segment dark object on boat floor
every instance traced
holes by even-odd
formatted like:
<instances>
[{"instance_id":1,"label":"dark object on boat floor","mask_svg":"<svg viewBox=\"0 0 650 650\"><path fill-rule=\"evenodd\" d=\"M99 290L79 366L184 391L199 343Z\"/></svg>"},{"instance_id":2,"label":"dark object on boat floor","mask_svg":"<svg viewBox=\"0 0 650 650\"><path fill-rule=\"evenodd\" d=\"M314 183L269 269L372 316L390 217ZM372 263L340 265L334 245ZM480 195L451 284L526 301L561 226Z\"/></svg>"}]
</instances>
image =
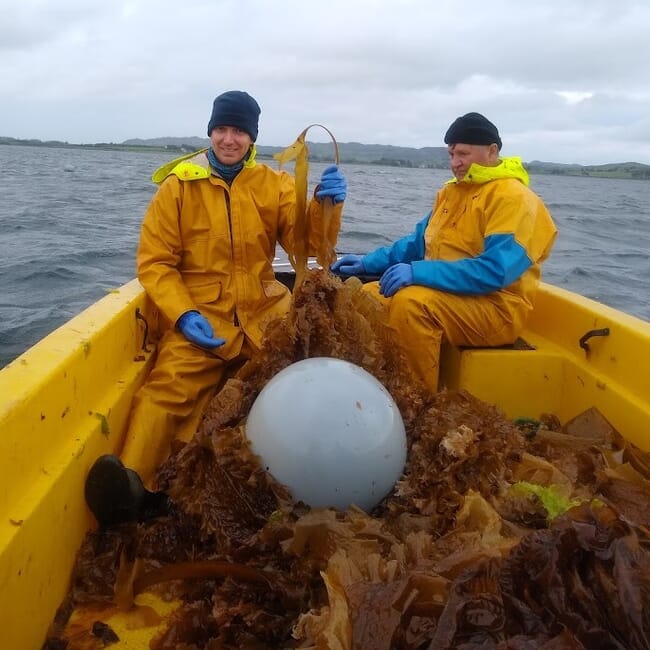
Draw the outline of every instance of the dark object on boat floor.
<instances>
[{"instance_id":1,"label":"dark object on boat floor","mask_svg":"<svg viewBox=\"0 0 650 650\"><path fill-rule=\"evenodd\" d=\"M85 483L85 500L102 529L128 522L143 521L168 514L171 504L169 497L164 492L153 492L146 489L137 472L124 466L117 456L106 454L97 459L91 468Z\"/></svg>"}]
</instances>

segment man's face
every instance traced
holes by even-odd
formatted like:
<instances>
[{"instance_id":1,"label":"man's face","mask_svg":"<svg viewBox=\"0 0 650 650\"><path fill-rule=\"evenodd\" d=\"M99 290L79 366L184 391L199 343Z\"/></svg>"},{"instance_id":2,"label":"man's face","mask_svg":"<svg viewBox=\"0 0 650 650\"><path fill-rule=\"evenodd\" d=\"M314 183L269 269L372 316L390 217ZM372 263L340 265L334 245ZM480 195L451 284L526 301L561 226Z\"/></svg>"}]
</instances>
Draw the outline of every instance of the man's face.
<instances>
[{"instance_id":1,"label":"man's face","mask_svg":"<svg viewBox=\"0 0 650 650\"><path fill-rule=\"evenodd\" d=\"M219 162L225 165L232 165L237 163L244 158L253 142L249 134L236 126L218 126L212 130L210 137L212 148Z\"/></svg>"},{"instance_id":2,"label":"man's face","mask_svg":"<svg viewBox=\"0 0 650 650\"><path fill-rule=\"evenodd\" d=\"M472 163L476 163L482 166L495 166L499 163L498 148L495 143L488 145L475 145L469 144L457 143L448 145L448 151L450 159L450 166L451 170L458 181L462 180L467 172Z\"/></svg>"}]
</instances>

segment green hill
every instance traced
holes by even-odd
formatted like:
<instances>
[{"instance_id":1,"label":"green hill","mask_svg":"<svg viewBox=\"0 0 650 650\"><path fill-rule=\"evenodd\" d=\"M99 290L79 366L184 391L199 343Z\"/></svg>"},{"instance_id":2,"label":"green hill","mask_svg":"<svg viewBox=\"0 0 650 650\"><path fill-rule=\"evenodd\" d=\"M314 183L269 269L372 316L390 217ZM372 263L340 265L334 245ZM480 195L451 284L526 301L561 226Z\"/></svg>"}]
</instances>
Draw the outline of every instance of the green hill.
<instances>
[{"instance_id":1,"label":"green hill","mask_svg":"<svg viewBox=\"0 0 650 650\"><path fill-rule=\"evenodd\" d=\"M547 174L615 178L621 178L650 180L650 166L640 163L633 162L613 163L598 165L589 165L585 166L576 164L565 164L537 161L532 161L526 164L528 171L532 174Z\"/></svg>"},{"instance_id":2,"label":"green hill","mask_svg":"<svg viewBox=\"0 0 650 650\"><path fill-rule=\"evenodd\" d=\"M437 168L448 168L449 161L446 147L430 147L416 148L354 142L338 143L340 162L351 164L369 164L406 167ZM136 151L162 151L169 152L171 158L202 148L209 146L209 139L192 136L186 137L167 137L144 139L131 139L118 143L73 144L59 141L24 140L7 137L0 137L0 144L13 145ZM524 164L531 174L544 174L601 177L650 180L650 165L633 162L612 163L601 165L584 165L556 163L535 160ZM333 143L308 143L311 161L334 162ZM258 158L271 158L276 153L282 151L285 147L258 145Z\"/></svg>"},{"instance_id":3,"label":"green hill","mask_svg":"<svg viewBox=\"0 0 650 650\"><path fill-rule=\"evenodd\" d=\"M338 143L339 153L341 162L350 163L381 164L410 167L448 167L448 156L446 147L425 147L419 149L389 145L350 143ZM209 138L187 137L139 139L127 139L122 144L128 146L150 146L170 148L176 148L183 153L209 146ZM308 142L310 160L330 162L334 162L334 147L332 143L318 143ZM257 144L258 156L271 158L273 154L282 151L285 147L261 145Z\"/></svg>"}]
</instances>

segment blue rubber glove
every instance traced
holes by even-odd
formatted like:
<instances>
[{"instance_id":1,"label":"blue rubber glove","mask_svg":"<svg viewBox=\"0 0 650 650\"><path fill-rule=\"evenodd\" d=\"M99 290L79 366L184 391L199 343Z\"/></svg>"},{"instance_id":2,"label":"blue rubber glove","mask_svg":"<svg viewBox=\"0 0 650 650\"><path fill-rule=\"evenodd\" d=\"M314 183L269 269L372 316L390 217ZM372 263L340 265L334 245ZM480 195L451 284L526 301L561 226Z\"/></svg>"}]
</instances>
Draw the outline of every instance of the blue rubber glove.
<instances>
[{"instance_id":1,"label":"blue rubber glove","mask_svg":"<svg viewBox=\"0 0 650 650\"><path fill-rule=\"evenodd\" d=\"M361 275L366 273L363 263L363 256L355 254L346 254L332 264L330 270L335 273L339 273L342 275Z\"/></svg>"},{"instance_id":2,"label":"blue rubber glove","mask_svg":"<svg viewBox=\"0 0 650 650\"><path fill-rule=\"evenodd\" d=\"M219 347L225 344L225 339L221 338L215 338L212 327L205 317L201 315L198 311L187 311L177 320L177 327L189 341L202 347L209 348Z\"/></svg>"},{"instance_id":3,"label":"blue rubber glove","mask_svg":"<svg viewBox=\"0 0 650 650\"><path fill-rule=\"evenodd\" d=\"M406 263L399 263L392 266L384 272L379 281L380 293L386 297L392 297L399 289L413 284L413 273L411 265Z\"/></svg>"},{"instance_id":4,"label":"blue rubber glove","mask_svg":"<svg viewBox=\"0 0 650 650\"><path fill-rule=\"evenodd\" d=\"M316 189L316 197L320 199L326 197L331 197L334 203L339 203L344 201L346 197L347 183L345 178L336 165L330 165L323 172L318 186Z\"/></svg>"}]
</instances>

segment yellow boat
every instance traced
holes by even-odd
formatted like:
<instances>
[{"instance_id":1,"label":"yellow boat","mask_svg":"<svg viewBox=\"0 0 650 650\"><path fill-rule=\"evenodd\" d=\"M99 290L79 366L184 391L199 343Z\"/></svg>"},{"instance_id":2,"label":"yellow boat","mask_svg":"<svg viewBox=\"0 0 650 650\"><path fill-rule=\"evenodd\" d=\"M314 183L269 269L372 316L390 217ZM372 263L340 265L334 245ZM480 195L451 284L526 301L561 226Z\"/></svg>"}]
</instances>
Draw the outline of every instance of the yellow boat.
<instances>
[{"instance_id":1,"label":"yellow boat","mask_svg":"<svg viewBox=\"0 0 650 650\"><path fill-rule=\"evenodd\" d=\"M84 502L84 480L95 458L120 448L131 399L152 366L155 348L151 342L157 315L136 279L117 289L49 335L0 371L0 451L3 473L0 508L0 646L14 650L41 648L58 607L66 596L75 556L87 531L96 525ZM462 388L502 409L509 418L536 417L551 412L565 422L594 405L625 438L646 451L650 446L650 323L559 288L542 284L535 309L522 339L528 344L517 349L459 349L445 346L441 362L441 382L450 389ZM147 647L135 631L119 647Z\"/></svg>"}]
</instances>

